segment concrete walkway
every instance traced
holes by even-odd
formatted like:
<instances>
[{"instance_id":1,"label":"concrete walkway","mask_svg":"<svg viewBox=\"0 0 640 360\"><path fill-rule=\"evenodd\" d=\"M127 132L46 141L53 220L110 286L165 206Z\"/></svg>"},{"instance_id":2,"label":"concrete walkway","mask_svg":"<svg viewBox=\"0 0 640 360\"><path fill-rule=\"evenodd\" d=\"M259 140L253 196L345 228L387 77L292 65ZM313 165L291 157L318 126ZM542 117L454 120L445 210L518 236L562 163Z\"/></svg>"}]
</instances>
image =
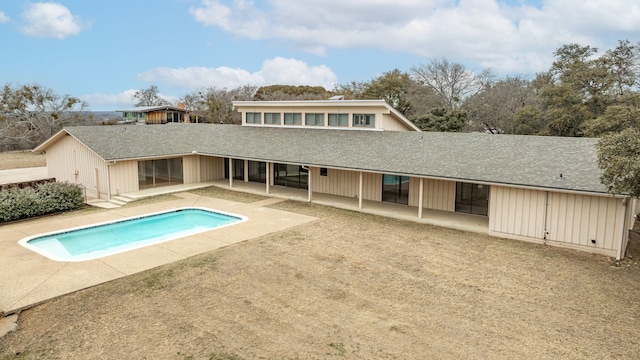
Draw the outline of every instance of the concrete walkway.
<instances>
[{"instance_id":1,"label":"concrete walkway","mask_svg":"<svg viewBox=\"0 0 640 360\"><path fill-rule=\"evenodd\" d=\"M56 297L155 267L261 236L280 231L315 220L313 217L272 209L265 206L282 199L269 199L251 203L242 203L185 193L178 193L179 199L138 206L129 206L113 209L98 209L82 214L62 214L0 226L0 311L8 315ZM19 245L18 241L28 236L51 232L160 211L191 206L204 207L247 216L249 220L242 223L94 260L78 262L60 262L51 260Z\"/></svg>"}]
</instances>

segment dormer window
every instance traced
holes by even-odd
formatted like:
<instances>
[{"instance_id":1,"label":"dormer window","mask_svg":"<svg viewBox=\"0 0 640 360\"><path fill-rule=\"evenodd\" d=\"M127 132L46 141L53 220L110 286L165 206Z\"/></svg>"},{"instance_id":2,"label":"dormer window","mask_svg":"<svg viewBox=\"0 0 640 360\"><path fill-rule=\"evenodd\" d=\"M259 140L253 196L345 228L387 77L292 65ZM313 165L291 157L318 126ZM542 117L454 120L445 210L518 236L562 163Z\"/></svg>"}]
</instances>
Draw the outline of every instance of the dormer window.
<instances>
[{"instance_id":1,"label":"dormer window","mask_svg":"<svg viewBox=\"0 0 640 360\"><path fill-rule=\"evenodd\" d=\"M279 125L280 125L280 113L265 113L264 116L264 124Z\"/></svg>"},{"instance_id":2,"label":"dormer window","mask_svg":"<svg viewBox=\"0 0 640 360\"><path fill-rule=\"evenodd\" d=\"M375 125L375 114L353 114L353 126L356 127L374 127Z\"/></svg>"},{"instance_id":3,"label":"dormer window","mask_svg":"<svg viewBox=\"0 0 640 360\"><path fill-rule=\"evenodd\" d=\"M348 127L348 114L330 114L332 113L328 114L328 125L331 126L337 126Z\"/></svg>"},{"instance_id":4,"label":"dormer window","mask_svg":"<svg viewBox=\"0 0 640 360\"><path fill-rule=\"evenodd\" d=\"M324 126L324 113L306 113L305 116L305 125L316 126Z\"/></svg>"},{"instance_id":5,"label":"dormer window","mask_svg":"<svg viewBox=\"0 0 640 360\"><path fill-rule=\"evenodd\" d=\"M261 113L257 112L247 112L246 115L246 123L249 124L261 124Z\"/></svg>"},{"instance_id":6,"label":"dormer window","mask_svg":"<svg viewBox=\"0 0 640 360\"><path fill-rule=\"evenodd\" d=\"M284 113L284 124L287 125L302 125L302 113Z\"/></svg>"}]
</instances>

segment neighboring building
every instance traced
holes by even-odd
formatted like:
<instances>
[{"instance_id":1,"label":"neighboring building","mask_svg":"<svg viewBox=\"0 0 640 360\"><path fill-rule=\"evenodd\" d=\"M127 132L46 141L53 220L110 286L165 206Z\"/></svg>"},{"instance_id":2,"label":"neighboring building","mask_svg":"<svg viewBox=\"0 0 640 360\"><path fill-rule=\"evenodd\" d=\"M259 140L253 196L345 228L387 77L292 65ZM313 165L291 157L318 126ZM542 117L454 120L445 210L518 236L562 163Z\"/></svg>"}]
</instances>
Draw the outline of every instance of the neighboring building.
<instances>
[{"instance_id":1,"label":"neighboring building","mask_svg":"<svg viewBox=\"0 0 640 360\"><path fill-rule=\"evenodd\" d=\"M637 199L610 195L599 181L600 171L597 165L596 139L530 136L421 132L399 113L380 101L287 101L283 102L235 102L235 106L243 115L243 126L206 124L154 126L67 127L34 150L46 151L49 177L84 185L89 196L109 199L114 195L132 192L148 187L182 183L194 183L226 179L231 187L235 181L264 183L266 194L273 185L306 190L310 201L314 194L327 194L356 200L362 209L364 200L382 203L393 203L415 208L417 217L423 217L423 209L454 213L463 213L488 218L487 233L494 236L539 242L600 253L620 259L626 246Z\"/></svg>"},{"instance_id":2,"label":"neighboring building","mask_svg":"<svg viewBox=\"0 0 640 360\"><path fill-rule=\"evenodd\" d=\"M179 123L189 122L188 119L187 110L181 107L167 106L146 106L142 107L136 107L131 109L115 110L122 113L122 118L124 123L145 124L156 124Z\"/></svg>"}]
</instances>

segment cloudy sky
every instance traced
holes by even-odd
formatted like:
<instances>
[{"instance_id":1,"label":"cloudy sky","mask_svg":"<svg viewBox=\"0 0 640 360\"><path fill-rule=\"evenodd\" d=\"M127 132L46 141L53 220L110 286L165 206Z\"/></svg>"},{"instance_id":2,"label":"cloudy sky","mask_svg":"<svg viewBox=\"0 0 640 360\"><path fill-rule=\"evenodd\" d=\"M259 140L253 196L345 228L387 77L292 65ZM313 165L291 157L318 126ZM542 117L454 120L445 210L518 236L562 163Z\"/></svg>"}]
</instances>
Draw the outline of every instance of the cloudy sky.
<instances>
[{"instance_id":1,"label":"cloudy sky","mask_svg":"<svg viewBox=\"0 0 640 360\"><path fill-rule=\"evenodd\" d=\"M640 3L636 0L309 0L157 0L151 1L123 0L59 0L48 2L12 0L0 2L0 41L3 51L0 69L0 85L36 83L50 88L60 94L70 94L88 102L91 110L112 110L132 106L131 96L137 90L157 84L162 95L174 100L196 89L209 87L232 88L243 85L321 85L330 90L336 84L368 80L396 68L405 71L434 59L444 58L465 64L470 70L490 69L498 75L531 75L549 68L553 51L563 44L577 43L605 50L614 47L618 40L640 41Z\"/></svg>"}]
</instances>

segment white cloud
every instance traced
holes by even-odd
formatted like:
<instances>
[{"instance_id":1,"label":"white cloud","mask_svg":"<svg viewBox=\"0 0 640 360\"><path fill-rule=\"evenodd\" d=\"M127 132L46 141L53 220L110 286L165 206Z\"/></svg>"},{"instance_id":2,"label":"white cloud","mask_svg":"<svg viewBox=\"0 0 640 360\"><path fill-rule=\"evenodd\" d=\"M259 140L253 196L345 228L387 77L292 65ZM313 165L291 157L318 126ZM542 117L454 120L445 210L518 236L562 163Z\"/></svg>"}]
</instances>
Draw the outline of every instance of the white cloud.
<instances>
[{"instance_id":1,"label":"white cloud","mask_svg":"<svg viewBox=\"0 0 640 360\"><path fill-rule=\"evenodd\" d=\"M10 18L5 14L3 13L5 12L0 11L0 24L4 23L9 22Z\"/></svg>"},{"instance_id":2,"label":"white cloud","mask_svg":"<svg viewBox=\"0 0 640 360\"><path fill-rule=\"evenodd\" d=\"M84 28L88 28L90 25L83 25L82 21L71 13L65 6L54 2L37 2L29 5L23 15L26 24L21 29L24 34L35 37L47 37L61 39L80 33Z\"/></svg>"},{"instance_id":3,"label":"white cloud","mask_svg":"<svg viewBox=\"0 0 640 360\"><path fill-rule=\"evenodd\" d=\"M297 0L271 0L266 5L244 0L201 0L199 5L189 10L195 20L207 26L219 28L234 35L254 39L286 39L297 49L322 55L332 48L376 48L395 52L416 54L428 58L446 57L454 60L463 59L470 60L481 66L493 68L501 72L528 72L544 70L550 65L553 51L561 45L574 42L604 48L615 46L616 40L637 38L640 32L640 3L635 0L547 0L537 7L520 0L503 1L495 0L396 0L392 2L384 0L327 0L311 4Z\"/></svg>"},{"instance_id":4,"label":"white cloud","mask_svg":"<svg viewBox=\"0 0 640 360\"><path fill-rule=\"evenodd\" d=\"M213 68L201 67L175 68L158 67L142 73L137 76L138 80L150 83L165 83L173 87L194 89L206 87L227 88L233 88L245 85L261 86L278 84L287 85L308 85L323 86L330 90L337 82L337 77L329 67L323 65L317 66L311 66L300 60L277 57L263 61L261 70L252 73L244 69L224 67Z\"/></svg>"}]
</instances>

